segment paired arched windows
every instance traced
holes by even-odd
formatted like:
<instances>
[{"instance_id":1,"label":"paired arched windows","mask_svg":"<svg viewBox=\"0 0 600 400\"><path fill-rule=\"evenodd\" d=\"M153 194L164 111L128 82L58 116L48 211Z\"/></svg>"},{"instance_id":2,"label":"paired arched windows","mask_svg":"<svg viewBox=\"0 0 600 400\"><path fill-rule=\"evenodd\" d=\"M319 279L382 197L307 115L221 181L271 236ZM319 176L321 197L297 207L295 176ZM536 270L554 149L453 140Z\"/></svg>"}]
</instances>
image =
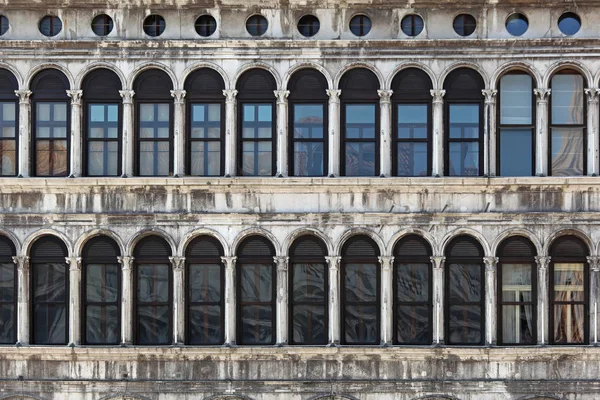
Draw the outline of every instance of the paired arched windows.
<instances>
[{"instance_id":1,"label":"paired arched windows","mask_svg":"<svg viewBox=\"0 0 600 400\"><path fill-rule=\"evenodd\" d=\"M13 261L13 257L16 256L16 250L12 241L7 236L0 236L0 344L6 344L15 343L17 338L17 273L16 265Z\"/></svg>"},{"instance_id":2,"label":"paired arched windows","mask_svg":"<svg viewBox=\"0 0 600 400\"><path fill-rule=\"evenodd\" d=\"M18 88L18 84L16 79L10 71L4 69L0 69L0 176L13 176L17 175L17 162L18 136L17 132L18 110L18 104L15 92Z\"/></svg>"}]
</instances>

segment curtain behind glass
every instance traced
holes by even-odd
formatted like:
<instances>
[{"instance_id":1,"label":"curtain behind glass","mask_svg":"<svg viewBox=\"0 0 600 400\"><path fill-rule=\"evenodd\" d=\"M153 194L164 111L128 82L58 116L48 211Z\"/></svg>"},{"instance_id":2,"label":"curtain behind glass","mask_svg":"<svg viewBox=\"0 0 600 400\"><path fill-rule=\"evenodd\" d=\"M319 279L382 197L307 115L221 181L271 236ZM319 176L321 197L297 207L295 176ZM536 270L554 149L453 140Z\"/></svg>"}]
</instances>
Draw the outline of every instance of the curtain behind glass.
<instances>
[{"instance_id":1,"label":"curtain behind glass","mask_svg":"<svg viewBox=\"0 0 600 400\"><path fill-rule=\"evenodd\" d=\"M120 340L120 319L119 294L119 283L120 269L118 264L89 264L85 266L86 297L85 300L85 315L86 343L91 344L118 344Z\"/></svg>"},{"instance_id":2,"label":"curtain behind glass","mask_svg":"<svg viewBox=\"0 0 600 400\"><path fill-rule=\"evenodd\" d=\"M16 313L15 306L16 302L15 283L15 265L12 263L0 263L0 343L3 344L14 343L16 335Z\"/></svg>"},{"instance_id":3,"label":"curtain behind glass","mask_svg":"<svg viewBox=\"0 0 600 400\"><path fill-rule=\"evenodd\" d=\"M502 342L506 344L533 344L534 330L533 320L532 285L533 272L531 264L502 264L502 291L501 295L502 307Z\"/></svg>"},{"instance_id":4,"label":"curtain behind glass","mask_svg":"<svg viewBox=\"0 0 600 400\"><path fill-rule=\"evenodd\" d=\"M416 263L409 264L397 264L396 269L396 342L403 344L429 344L431 339L431 321L430 317L431 309L430 295L429 291L430 279L429 273L431 265Z\"/></svg>"},{"instance_id":5,"label":"curtain behind glass","mask_svg":"<svg viewBox=\"0 0 600 400\"><path fill-rule=\"evenodd\" d=\"M320 263L297 263L292 265L292 342L295 344L326 344L328 339L326 319L327 297L326 278L327 270L325 265Z\"/></svg>"},{"instance_id":6,"label":"curtain behind glass","mask_svg":"<svg viewBox=\"0 0 600 400\"><path fill-rule=\"evenodd\" d=\"M448 268L448 290L449 295L448 300L448 330L447 335L450 344L481 344L483 337L483 309L482 305L483 295L481 268L481 264L450 264Z\"/></svg>"},{"instance_id":7,"label":"curtain behind glass","mask_svg":"<svg viewBox=\"0 0 600 400\"><path fill-rule=\"evenodd\" d=\"M273 264L244 264L240 266L241 270L241 278L239 283L241 288L241 338L244 344L272 344L274 337L273 327L275 315L273 293Z\"/></svg>"},{"instance_id":8,"label":"curtain behind glass","mask_svg":"<svg viewBox=\"0 0 600 400\"><path fill-rule=\"evenodd\" d=\"M344 310L344 339L347 344L378 344L379 338L378 302L379 284L377 277L377 271L379 267L377 263L349 263L344 266L344 295L345 299Z\"/></svg>"},{"instance_id":9,"label":"curtain behind glass","mask_svg":"<svg viewBox=\"0 0 600 400\"><path fill-rule=\"evenodd\" d=\"M554 288L553 299L554 305L553 309L554 315L554 342L558 344L563 343L584 343L585 339L584 326L585 328L585 313L584 309L585 295L585 267L583 263L554 263Z\"/></svg>"},{"instance_id":10,"label":"curtain behind glass","mask_svg":"<svg viewBox=\"0 0 600 400\"><path fill-rule=\"evenodd\" d=\"M218 264L190 264L188 277L189 281L188 338L188 343L198 345L221 344L223 340L223 333L222 329L223 313L221 303L222 296L221 291L223 284L221 277L221 266Z\"/></svg>"},{"instance_id":11,"label":"curtain behind glass","mask_svg":"<svg viewBox=\"0 0 600 400\"><path fill-rule=\"evenodd\" d=\"M169 336L170 330L170 310L171 308L169 292L170 282L170 264L140 264L137 268L137 318L138 340L139 344L167 344L171 341Z\"/></svg>"},{"instance_id":12,"label":"curtain behind glass","mask_svg":"<svg viewBox=\"0 0 600 400\"><path fill-rule=\"evenodd\" d=\"M67 271L65 263L34 263L32 268L33 276L33 291L32 295L33 305L33 343L38 344L47 344L51 345L67 343Z\"/></svg>"}]
</instances>

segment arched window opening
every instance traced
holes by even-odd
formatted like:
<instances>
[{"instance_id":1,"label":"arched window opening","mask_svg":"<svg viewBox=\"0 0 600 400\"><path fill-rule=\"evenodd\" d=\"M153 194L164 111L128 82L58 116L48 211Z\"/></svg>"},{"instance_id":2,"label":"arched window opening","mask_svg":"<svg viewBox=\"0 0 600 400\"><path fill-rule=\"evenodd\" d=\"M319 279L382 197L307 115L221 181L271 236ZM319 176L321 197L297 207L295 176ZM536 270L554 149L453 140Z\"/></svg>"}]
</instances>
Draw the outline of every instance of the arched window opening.
<instances>
[{"instance_id":1,"label":"arched window opening","mask_svg":"<svg viewBox=\"0 0 600 400\"><path fill-rule=\"evenodd\" d=\"M249 176L273 176L276 169L276 128L274 111L276 83L274 77L265 69L252 69L241 76L237 84L239 105L238 110L239 131L238 150L238 175Z\"/></svg>"},{"instance_id":2,"label":"arched window opening","mask_svg":"<svg viewBox=\"0 0 600 400\"><path fill-rule=\"evenodd\" d=\"M17 283L17 267L12 258L16 255L16 250L14 244L8 237L0 235L0 344L14 344L17 340L17 292L18 288Z\"/></svg>"},{"instance_id":3,"label":"arched window opening","mask_svg":"<svg viewBox=\"0 0 600 400\"><path fill-rule=\"evenodd\" d=\"M446 174L450 176L483 176L483 139L484 117L483 112L484 98L481 91L486 87L482 78L475 70L467 68L460 68L451 72L447 77L444 84L446 102L445 167Z\"/></svg>"},{"instance_id":4,"label":"arched window opening","mask_svg":"<svg viewBox=\"0 0 600 400\"><path fill-rule=\"evenodd\" d=\"M519 236L514 236L503 241L498 248L497 255L499 259L498 268L498 343L504 345L526 345L537 344L537 323L536 318L537 306L537 269L535 261L536 249L529 239Z\"/></svg>"},{"instance_id":5,"label":"arched window opening","mask_svg":"<svg viewBox=\"0 0 600 400\"><path fill-rule=\"evenodd\" d=\"M225 159L224 152L225 110L224 112L225 103L223 93L225 86L223 79L217 71L207 68L203 68L195 71L187 77L185 85L188 113L187 135L188 141L186 156L187 156L187 169L190 175L199 176L219 176L223 175Z\"/></svg>"},{"instance_id":6,"label":"arched window opening","mask_svg":"<svg viewBox=\"0 0 600 400\"><path fill-rule=\"evenodd\" d=\"M328 338L328 271L325 259L327 252L326 246L321 239L311 235L305 235L295 240L290 249L290 315L292 319L290 336L292 344L309 345L322 345L327 344Z\"/></svg>"},{"instance_id":7,"label":"arched window opening","mask_svg":"<svg viewBox=\"0 0 600 400\"><path fill-rule=\"evenodd\" d=\"M34 174L41 177L62 176L67 176L70 157L70 108L69 99L66 92L69 88L68 78L61 72L55 69L47 69L40 72L32 79L31 86L32 93L33 133L33 156Z\"/></svg>"},{"instance_id":8,"label":"arched window opening","mask_svg":"<svg viewBox=\"0 0 600 400\"><path fill-rule=\"evenodd\" d=\"M32 344L49 345L65 345L68 341L68 309L69 289L68 270L65 258L68 256L66 245L59 239L53 236L44 236L36 241L32 246L30 251L32 299L31 308L32 321L31 328L31 338Z\"/></svg>"},{"instance_id":9,"label":"arched window opening","mask_svg":"<svg viewBox=\"0 0 600 400\"><path fill-rule=\"evenodd\" d=\"M342 250L342 275L341 279L343 287L342 292L342 343L354 345L374 345L380 343L380 303L381 274L378 259L380 254L377 244L367 236L354 236L345 243Z\"/></svg>"},{"instance_id":10,"label":"arched window opening","mask_svg":"<svg viewBox=\"0 0 600 400\"><path fill-rule=\"evenodd\" d=\"M433 339L433 330L432 317L433 313L432 288L432 270L430 258L432 254L431 247L424 238L414 235L403 237L394 247L394 305L395 309L394 316L394 324L395 328L394 339L394 344L422 345L431 344Z\"/></svg>"},{"instance_id":11,"label":"arched window opening","mask_svg":"<svg viewBox=\"0 0 600 400\"><path fill-rule=\"evenodd\" d=\"M165 72L157 69L151 69L141 73L136 79L133 86L135 94L136 116L136 129L135 174L141 176L169 176L173 174L173 99L170 92L173 88L171 79Z\"/></svg>"},{"instance_id":12,"label":"arched window opening","mask_svg":"<svg viewBox=\"0 0 600 400\"><path fill-rule=\"evenodd\" d=\"M589 255L589 249L581 239L573 236L565 236L555 240L550 249L551 260L549 273L550 279L550 344L587 344L589 340L589 275L587 259Z\"/></svg>"},{"instance_id":13,"label":"arched window opening","mask_svg":"<svg viewBox=\"0 0 600 400\"><path fill-rule=\"evenodd\" d=\"M189 243L186 250L187 317L186 342L192 345L215 345L224 343L224 270L221 259L224 254L222 246L217 239L209 236L199 236Z\"/></svg>"},{"instance_id":14,"label":"arched window opening","mask_svg":"<svg viewBox=\"0 0 600 400\"><path fill-rule=\"evenodd\" d=\"M289 171L294 176L325 176L328 156L327 123L327 113L328 97L326 92L328 87L327 80L319 71L312 69L304 69L295 73L289 81L288 88L290 92L289 99L289 119L291 123L289 146L290 159L289 164Z\"/></svg>"},{"instance_id":15,"label":"arched window opening","mask_svg":"<svg viewBox=\"0 0 600 400\"><path fill-rule=\"evenodd\" d=\"M409 68L400 72L395 76L391 86L393 91L392 99L394 110L394 133L393 140L395 144L393 148L393 175L398 176L431 176L431 167L432 137L431 133L432 119L431 109L432 97L430 92L433 87L431 80L425 72L416 68Z\"/></svg>"},{"instance_id":16,"label":"arched window opening","mask_svg":"<svg viewBox=\"0 0 600 400\"><path fill-rule=\"evenodd\" d=\"M534 81L528 73L516 71L507 73L500 78L499 103L499 120L497 140L497 147L499 155L497 159L497 170L499 176L532 176L535 171L535 137L534 133L535 125L535 100L533 95Z\"/></svg>"},{"instance_id":17,"label":"arched window opening","mask_svg":"<svg viewBox=\"0 0 600 400\"><path fill-rule=\"evenodd\" d=\"M82 82L84 106L84 147L83 156L84 174L88 176L117 176L121 175L122 112L121 108L122 100L119 92L122 88L120 79L114 72L107 69L97 69L89 73Z\"/></svg>"},{"instance_id":18,"label":"arched window opening","mask_svg":"<svg viewBox=\"0 0 600 400\"><path fill-rule=\"evenodd\" d=\"M446 262L445 293L446 305L445 309L446 319L445 323L447 344L454 345L484 345L484 324L485 320L484 307L484 276L483 251L480 244L473 238L469 236L461 236L452 240L446 248Z\"/></svg>"},{"instance_id":19,"label":"arched window opening","mask_svg":"<svg viewBox=\"0 0 600 400\"><path fill-rule=\"evenodd\" d=\"M82 260L83 276L82 283L83 311L83 344L116 344L120 343L121 299L121 269L117 259L120 255L119 247L114 240L106 236L98 236L89 240L84 247L82 253Z\"/></svg>"},{"instance_id":20,"label":"arched window opening","mask_svg":"<svg viewBox=\"0 0 600 400\"><path fill-rule=\"evenodd\" d=\"M17 132L18 120L18 107L17 98L14 93L18 88L18 84L14 75L9 71L5 69L0 69L0 165L0 176L17 176L18 144L18 136Z\"/></svg>"},{"instance_id":21,"label":"arched window opening","mask_svg":"<svg viewBox=\"0 0 600 400\"><path fill-rule=\"evenodd\" d=\"M340 80L341 98L342 137L341 156L342 176L379 176L379 134L380 126L379 117L380 111L378 90L380 89L378 77L371 71L363 68L355 68L345 73Z\"/></svg>"},{"instance_id":22,"label":"arched window opening","mask_svg":"<svg viewBox=\"0 0 600 400\"><path fill-rule=\"evenodd\" d=\"M587 171L586 105L584 90L584 78L579 72L572 70L562 70L555 74L551 80L550 135L549 152L549 170L551 176L576 176L585 175Z\"/></svg>"},{"instance_id":23,"label":"arched window opening","mask_svg":"<svg viewBox=\"0 0 600 400\"><path fill-rule=\"evenodd\" d=\"M172 254L170 246L163 238L154 235L143 238L135 247L134 252L135 273L134 284L135 301L134 306L134 330L135 344L144 345L163 345L172 343L172 312L173 308L172 279L172 270L169 258Z\"/></svg>"}]
</instances>

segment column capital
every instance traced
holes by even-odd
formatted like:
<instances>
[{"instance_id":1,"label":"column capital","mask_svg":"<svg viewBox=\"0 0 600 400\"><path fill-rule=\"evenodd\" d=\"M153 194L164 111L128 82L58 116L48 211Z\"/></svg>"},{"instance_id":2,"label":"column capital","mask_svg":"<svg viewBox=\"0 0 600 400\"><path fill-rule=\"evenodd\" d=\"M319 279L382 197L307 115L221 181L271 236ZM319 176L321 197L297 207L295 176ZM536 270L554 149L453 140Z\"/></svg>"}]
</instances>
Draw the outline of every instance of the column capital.
<instances>
[{"instance_id":1,"label":"column capital","mask_svg":"<svg viewBox=\"0 0 600 400\"><path fill-rule=\"evenodd\" d=\"M393 94L393 90L378 90L377 92L380 98L380 103L390 103L391 101L391 97Z\"/></svg>"},{"instance_id":2,"label":"column capital","mask_svg":"<svg viewBox=\"0 0 600 400\"><path fill-rule=\"evenodd\" d=\"M389 270L391 269L395 258L392 256L380 256L379 255L378 260L384 270Z\"/></svg>"},{"instance_id":3,"label":"column capital","mask_svg":"<svg viewBox=\"0 0 600 400\"><path fill-rule=\"evenodd\" d=\"M16 90L14 91L15 95L19 98L19 103L22 104L30 104L30 96L32 95L32 91L28 90Z\"/></svg>"},{"instance_id":4,"label":"column capital","mask_svg":"<svg viewBox=\"0 0 600 400\"><path fill-rule=\"evenodd\" d=\"M287 104L287 99L290 93L290 91L288 90L276 90L273 92L277 100L277 104Z\"/></svg>"},{"instance_id":5,"label":"column capital","mask_svg":"<svg viewBox=\"0 0 600 400\"><path fill-rule=\"evenodd\" d=\"M482 89L482 94L485 98L485 104L495 104L496 100L496 96L498 92L497 90L493 89L484 89L483 91Z\"/></svg>"},{"instance_id":6,"label":"column capital","mask_svg":"<svg viewBox=\"0 0 600 400\"><path fill-rule=\"evenodd\" d=\"M333 269L337 270L341 261L342 258L339 256L326 256L325 259L329 267L329 269Z\"/></svg>"},{"instance_id":7,"label":"column capital","mask_svg":"<svg viewBox=\"0 0 600 400\"><path fill-rule=\"evenodd\" d=\"M326 92L329 98L329 101L331 102L338 103L341 95L341 90L337 89L333 90L331 89L327 89Z\"/></svg>"},{"instance_id":8,"label":"column capital","mask_svg":"<svg viewBox=\"0 0 600 400\"><path fill-rule=\"evenodd\" d=\"M184 269L185 261L185 257L173 256L174 257L169 257L169 261L170 261L175 271L181 271Z\"/></svg>"},{"instance_id":9,"label":"column capital","mask_svg":"<svg viewBox=\"0 0 600 400\"><path fill-rule=\"evenodd\" d=\"M80 257L65 257L65 259L66 263L70 265L69 271L80 271L81 269L81 264L82 258Z\"/></svg>"},{"instance_id":10,"label":"column capital","mask_svg":"<svg viewBox=\"0 0 600 400\"><path fill-rule=\"evenodd\" d=\"M587 96L588 104L598 104L599 100L598 97L600 93L600 89L596 88L587 88L583 90Z\"/></svg>"},{"instance_id":11,"label":"column capital","mask_svg":"<svg viewBox=\"0 0 600 400\"><path fill-rule=\"evenodd\" d=\"M549 101L548 100L548 98L551 93L551 89L547 88L537 88L533 89L534 93L537 97L537 101L541 103Z\"/></svg>"},{"instance_id":12,"label":"column capital","mask_svg":"<svg viewBox=\"0 0 600 400\"><path fill-rule=\"evenodd\" d=\"M538 266L538 270L543 271L545 271L547 268L551 260L551 257L549 256L536 256L535 258L535 262L536 262Z\"/></svg>"},{"instance_id":13,"label":"column capital","mask_svg":"<svg viewBox=\"0 0 600 400\"><path fill-rule=\"evenodd\" d=\"M135 94L136 93L132 90L120 90L119 93L123 100L123 103L126 104L132 104L133 102L133 98Z\"/></svg>"},{"instance_id":14,"label":"column capital","mask_svg":"<svg viewBox=\"0 0 600 400\"><path fill-rule=\"evenodd\" d=\"M591 271L596 272L600 272L600 256L589 256L587 257L586 258L588 263Z\"/></svg>"},{"instance_id":15,"label":"column capital","mask_svg":"<svg viewBox=\"0 0 600 400\"><path fill-rule=\"evenodd\" d=\"M227 103L231 103L236 101L236 97L238 93L238 91L236 90L223 90L222 92L225 97L226 97L226 101Z\"/></svg>"},{"instance_id":16,"label":"column capital","mask_svg":"<svg viewBox=\"0 0 600 400\"><path fill-rule=\"evenodd\" d=\"M234 269L236 264L237 258L237 256L223 256L222 255L221 260L225 265L226 269Z\"/></svg>"},{"instance_id":17,"label":"column capital","mask_svg":"<svg viewBox=\"0 0 600 400\"><path fill-rule=\"evenodd\" d=\"M285 256L277 256L273 257L275 264L276 262L277 270L280 271L287 271L288 267L289 257Z\"/></svg>"},{"instance_id":18,"label":"column capital","mask_svg":"<svg viewBox=\"0 0 600 400\"><path fill-rule=\"evenodd\" d=\"M436 269L443 269L445 264L446 258L445 256L432 256L431 255L430 260L433 265L433 268Z\"/></svg>"},{"instance_id":19,"label":"column capital","mask_svg":"<svg viewBox=\"0 0 600 400\"><path fill-rule=\"evenodd\" d=\"M499 257L487 256L482 258L484 262L486 267L486 271L493 272L497 271L496 270L497 264L499 261Z\"/></svg>"},{"instance_id":20,"label":"column capital","mask_svg":"<svg viewBox=\"0 0 600 400\"><path fill-rule=\"evenodd\" d=\"M29 269L29 265L30 257L28 256L14 256L12 257L13 263L17 264L17 269L26 271Z\"/></svg>"},{"instance_id":21,"label":"column capital","mask_svg":"<svg viewBox=\"0 0 600 400\"><path fill-rule=\"evenodd\" d=\"M122 267L120 268L123 270L127 270L131 269L131 266L134 260L134 257L130 256L124 256L122 257L117 257L117 261L121 264Z\"/></svg>"},{"instance_id":22,"label":"column capital","mask_svg":"<svg viewBox=\"0 0 600 400\"><path fill-rule=\"evenodd\" d=\"M82 98L83 92L82 90L67 90L66 92L69 98L70 96L71 100L71 105L74 106L80 106Z\"/></svg>"},{"instance_id":23,"label":"column capital","mask_svg":"<svg viewBox=\"0 0 600 400\"><path fill-rule=\"evenodd\" d=\"M443 102L443 97L445 96L446 92L446 90L441 90L437 89L439 90L430 90L430 94L433 98L432 103L435 104L442 104Z\"/></svg>"},{"instance_id":24,"label":"column capital","mask_svg":"<svg viewBox=\"0 0 600 400\"><path fill-rule=\"evenodd\" d=\"M171 90L170 93L171 95L174 99L174 103L177 104L184 104L185 102L186 90Z\"/></svg>"}]
</instances>

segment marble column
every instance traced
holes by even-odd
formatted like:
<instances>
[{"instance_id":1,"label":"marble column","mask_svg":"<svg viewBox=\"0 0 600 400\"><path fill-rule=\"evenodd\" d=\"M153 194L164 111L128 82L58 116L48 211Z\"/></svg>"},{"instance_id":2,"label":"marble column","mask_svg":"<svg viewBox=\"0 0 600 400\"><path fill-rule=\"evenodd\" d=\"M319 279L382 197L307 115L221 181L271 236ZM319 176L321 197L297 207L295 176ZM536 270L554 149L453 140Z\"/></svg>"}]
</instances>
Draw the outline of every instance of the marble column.
<instances>
[{"instance_id":1,"label":"marble column","mask_svg":"<svg viewBox=\"0 0 600 400\"><path fill-rule=\"evenodd\" d=\"M225 266L225 333L225 346L236 346L236 309L235 286L235 268L237 257L233 256L220 258Z\"/></svg>"},{"instance_id":2,"label":"marble column","mask_svg":"<svg viewBox=\"0 0 600 400\"><path fill-rule=\"evenodd\" d=\"M327 90L326 92L329 97L328 106L328 134L329 138L328 167L328 173L329 177L335 177L340 175L340 148L341 144L340 121L340 102L341 90Z\"/></svg>"},{"instance_id":3,"label":"marble column","mask_svg":"<svg viewBox=\"0 0 600 400\"><path fill-rule=\"evenodd\" d=\"M328 299L329 327L329 345L332 346L339 345L341 337L340 330L341 326L340 315L340 277L339 270L341 259L339 256L327 256L325 258L328 265L329 287Z\"/></svg>"},{"instance_id":4,"label":"marble column","mask_svg":"<svg viewBox=\"0 0 600 400\"><path fill-rule=\"evenodd\" d=\"M382 270L381 281L381 297L382 301L381 310L381 345L391 345L393 341L393 291L392 287L393 277L393 267L394 257L390 256L382 256L377 258L381 266Z\"/></svg>"},{"instance_id":5,"label":"marble column","mask_svg":"<svg viewBox=\"0 0 600 400\"><path fill-rule=\"evenodd\" d=\"M431 90L430 93L433 98L432 103L432 130L433 134L432 143L432 176L444 176L444 102L443 98L446 92L445 90Z\"/></svg>"},{"instance_id":6,"label":"marble column","mask_svg":"<svg viewBox=\"0 0 600 400\"><path fill-rule=\"evenodd\" d=\"M69 267L69 342L69 346L77 346L81 344L81 274L81 257L66 257L65 260Z\"/></svg>"},{"instance_id":7,"label":"marble column","mask_svg":"<svg viewBox=\"0 0 600 400\"><path fill-rule=\"evenodd\" d=\"M183 176L185 170L184 163L186 151L185 150L185 102L186 90L171 90L170 93L174 100L174 138L173 142L174 150L173 154L174 156L174 162L173 171L174 177Z\"/></svg>"},{"instance_id":8,"label":"marble column","mask_svg":"<svg viewBox=\"0 0 600 400\"><path fill-rule=\"evenodd\" d=\"M18 135L19 139L18 158L18 177L30 177L30 153L31 131L31 104L30 97L32 92L28 90L18 90L14 93L19 99L19 118Z\"/></svg>"},{"instance_id":9,"label":"marble column","mask_svg":"<svg viewBox=\"0 0 600 400\"><path fill-rule=\"evenodd\" d=\"M536 146L536 176L547 176L549 172L548 169L548 143L549 139L548 124L548 99L552 89L539 88L541 89L534 89L534 93L537 98L537 109Z\"/></svg>"},{"instance_id":10,"label":"marble column","mask_svg":"<svg viewBox=\"0 0 600 400\"><path fill-rule=\"evenodd\" d=\"M496 291L497 285L497 275L496 273L497 269L498 257L484 257L483 259L485 266L485 344L488 346L492 346L496 345L497 339L497 333L496 329L497 323L497 309L496 305L497 299Z\"/></svg>"},{"instance_id":11,"label":"marble column","mask_svg":"<svg viewBox=\"0 0 600 400\"><path fill-rule=\"evenodd\" d=\"M121 345L131 345L133 342L133 299L134 301L132 267L134 257L128 256L116 258L121 265L122 282L121 295Z\"/></svg>"},{"instance_id":12,"label":"marble column","mask_svg":"<svg viewBox=\"0 0 600 400\"><path fill-rule=\"evenodd\" d=\"M390 90L378 90L377 92L380 98L380 131L381 129L380 138L380 177L388 177L392 175L392 112L391 97L394 91Z\"/></svg>"},{"instance_id":13,"label":"marble column","mask_svg":"<svg viewBox=\"0 0 600 400\"><path fill-rule=\"evenodd\" d=\"M538 338L537 340L539 345L545 345L549 343L550 332L549 331L549 293L548 294L549 287L549 283L547 270L551 259L549 256L536 256L535 258L538 268L538 274L537 278L538 284L537 319L537 334Z\"/></svg>"},{"instance_id":14,"label":"marble column","mask_svg":"<svg viewBox=\"0 0 600 400\"><path fill-rule=\"evenodd\" d=\"M430 258L433 268L433 345L444 345L444 268L446 257L442 256L432 256Z\"/></svg>"},{"instance_id":15,"label":"marble column","mask_svg":"<svg viewBox=\"0 0 600 400\"><path fill-rule=\"evenodd\" d=\"M277 271L276 294L277 292L276 305L276 341L277 345L286 345L288 342L288 333L289 329L288 320L288 289L289 285L288 278L288 269L289 257L283 256L276 256L274 259L276 265Z\"/></svg>"},{"instance_id":16,"label":"marble column","mask_svg":"<svg viewBox=\"0 0 600 400\"><path fill-rule=\"evenodd\" d=\"M173 343L177 345L183 345L185 342L185 273L185 257L176 257L169 257L173 270L173 319Z\"/></svg>"},{"instance_id":17,"label":"marble column","mask_svg":"<svg viewBox=\"0 0 600 400\"><path fill-rule=\"evenodd\" d=\"M277 136L277 171L276 176L281 177L288 177L288 97L291 91L287 90L278 90L273 92L277 100L276 118Z\"/></svg>"},{"instance_id":18,"label":"marble column","mask_svg":"<svg viewBox=\"0 0 600 400\"><path fill-rule=\"evenodd\" d=\"M133 176L134 144L134 114L133 99L135 92L132 90L122 90L118 92L122 98L123 105L122 109L123 117L122 140L122 177L129 177Z\"/></svg>"},{"instance_id":19,"label":"marble column","mask_svg":"<svg viewBox=\"0 0 600 400\"><path fill-rule=\"evenodd\" d=\"M594 176L598 175L599 171L598 137L599 121L599 97L600 89L593 88L585 89L587 97L587 171L587 175Z\"/></svg>"},{"instance_id":20,"label":"marble column","mask_svg":"<svg viewBox=\"0 0 600 400\"><path fill-rule=\"evenodd\" d=\"M29 345L30 323L30 282L29 267L30 258L27 256L13 256L13 261L17 266L17 284L18 288L17 301L17 343L21 345Z\"/></svg>"},{"instance_id":21,"label":"marble column","mask_svg":"<svg viewBox=\"0 0 600 400\"><path fill-rule=\"evenodd\" d=\"M497 90L487 89L489 90L482 90L482 93L485 98L484 123L484 176L496 176L496 100Z\"/></svg>"},{"instance_id":22,"label":"marble column","mask_svg":"<svg viewBox=\"0 0 600 400\"><path fill-rule=\"evenodd\" d=\"M225 177L231 177L236 175L236 154L237 132L236 124L237 118L237 106L236 97L239 91L235 90L223 90L223 94L226 98L225 115Z\"/></svg>"},{"instance_id":23,"label":"marble column","mask_svg":"<svg viewBox=\"0 0 600 400\"><path fill-rule=\"evenodd\" d=\"M596 256L591 256L587 258L589 269L589 304L590 326L590 338L589 342L595 346L599 345L598 318L598 301L600 297L599 290L600 261L600 257Z\"/></svg>"},{"instance_id":24,"label":"marble column","mask_svg":"<svg viewBox=\"0 0 600 400\"><path fill-rule=\"evenodd\" d=\"M71 121L70 144L71 148L70 155L70 172L69 177L80 177L82 173L82 94L83 94L82 90L66 90L67 94L71 99Z\"/></svg>"}]
</instances>

